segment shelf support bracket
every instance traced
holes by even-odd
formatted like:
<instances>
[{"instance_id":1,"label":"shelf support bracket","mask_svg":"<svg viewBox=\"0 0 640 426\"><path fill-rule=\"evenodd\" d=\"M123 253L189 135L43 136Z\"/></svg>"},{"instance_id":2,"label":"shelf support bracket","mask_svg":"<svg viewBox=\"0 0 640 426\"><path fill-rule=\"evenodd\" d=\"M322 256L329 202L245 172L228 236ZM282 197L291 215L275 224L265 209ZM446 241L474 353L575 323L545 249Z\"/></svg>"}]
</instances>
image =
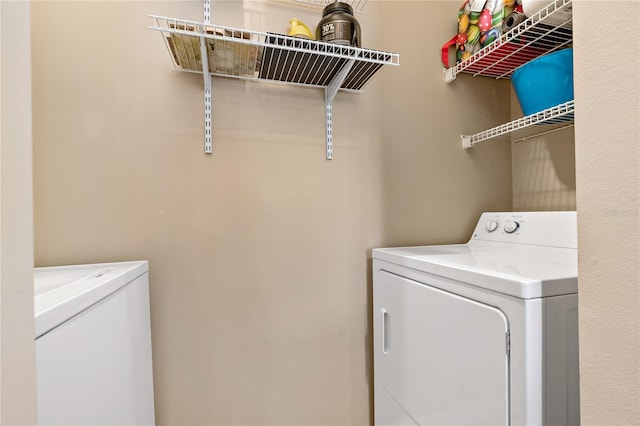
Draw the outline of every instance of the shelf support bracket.
<instances>
[{"instance_id":1,"label":"shelf support bracket","mask_svg":"<svg viewBox=\"0 0 640 426\"><path fill-rule=\"evenodd\" d=\"M209 72L209 67L207 49L205 41L206 37L200 37L200 44L202 68L204 81L204 152L207 154L212 154L212 78ZM210 24L210 0L203 0L203 4L204 24ZM199 29L202 35L206 34L206 28L202 25Z\"/></svg>"},{"instance_id":2,"label":"shelf support bracket","mask_svg":"<svg viewBox=\"0 0 640 426\"><path fill-rule=\"evenodd\" d=\"M205 24L209 24L211 23L210 18L210 0L203 0L203 12L204 22Z\"/></svg>"},{"instance_id":3,"label":"shelf support bracket","mask_svg":"<svg viewBox=\"0 0 640 426\"><path fill-rule=\"evenodd\" d=\"M325 100L326 122L326 159L330 161L333 157L333 147L332 124L332 103L334 98L345 79L348 73L349 73L355 62L355 58L353 59L349 59L342 69L336 74L331 82L325 89Z\"/></svg>"},{"instance_id":4,"label":"shelf support bracket","mask_svg":"<svg viewBox=\"0 0 640 426\"><path fill-rule=\"evenodd\" d=\"M469 149L473 147L472 138L471 136L467 135L461 135L462 146L465 150Z\"/></svg>"},{"instance_id":5,"label":"shelf support bracket","mask_svg":"<svg viewBox=\"0 0 640 426\"><path fill-rule=\"evenodd\" d=\"M445 82L448 83L449 83L455 80L456 78L455 66L450 68L444 69L445 78Z\"/></svg>"},{"instance_id":6,"label":"shelf support bracket","mask_svg":"<svg viewBox=\"0 0 640 426\"><path fill-rule=\"evenodd\" d=\"M205 37L200 37L200 47L201 53L204 84L204 151L207 155L212 153L212 86L211 82L212 78L209 73L208 64L208 59L205 41ZM200 29L204 32L204 28Z\"/></svg>"}]
</instances>

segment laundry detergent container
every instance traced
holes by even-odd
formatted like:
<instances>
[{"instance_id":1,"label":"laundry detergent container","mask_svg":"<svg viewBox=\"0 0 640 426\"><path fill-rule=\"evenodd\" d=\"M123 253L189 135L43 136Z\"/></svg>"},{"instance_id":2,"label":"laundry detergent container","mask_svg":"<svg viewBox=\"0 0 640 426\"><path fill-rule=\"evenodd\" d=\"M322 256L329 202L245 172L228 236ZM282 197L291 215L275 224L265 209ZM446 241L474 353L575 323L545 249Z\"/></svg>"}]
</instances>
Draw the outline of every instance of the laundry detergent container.
<instances>
[{"instance_id":1,"label":"laundry detergent container","mask_svg":"<svg viewBox=\"0 0 640 426\"><path fill-rule=\"evenodd\" d=\"M511 79L516 95L524 115L530 115L574 99L573 72L573 48L568 48L535 59L523 65L512 74Z\"/></svg>"}]
</instances>

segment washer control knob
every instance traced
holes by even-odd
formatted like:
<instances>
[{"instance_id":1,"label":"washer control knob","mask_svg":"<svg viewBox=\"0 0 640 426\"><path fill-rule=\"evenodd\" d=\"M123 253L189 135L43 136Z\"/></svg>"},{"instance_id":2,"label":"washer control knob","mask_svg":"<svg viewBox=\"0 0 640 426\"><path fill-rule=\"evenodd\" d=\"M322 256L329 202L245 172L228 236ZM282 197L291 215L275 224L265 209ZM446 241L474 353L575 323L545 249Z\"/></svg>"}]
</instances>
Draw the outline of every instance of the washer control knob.
<instances>
[{"instance_id":1,"label":"washer control knob","mask_svg":"<svg viewBox=\"0 0 640 426\"><path fill-rule=\"evenodd\" d=\"M493 220L490 220L486 225L486 230L491 233L492 232L493 232L497 229L499 225L497 221Z\"/></svg>"},{"instance_id":2,"label":"washer control knob","mask_svg":"<svg viewBox=\"0 0 640 426\"><path fill-rule=\"evenodd\" d=\"M514 231L518 230L520 225L519 224L517 221L508 221L505 223L504 230L505 232L510 234L516 232Z\"/></svg>"}]
</instances>

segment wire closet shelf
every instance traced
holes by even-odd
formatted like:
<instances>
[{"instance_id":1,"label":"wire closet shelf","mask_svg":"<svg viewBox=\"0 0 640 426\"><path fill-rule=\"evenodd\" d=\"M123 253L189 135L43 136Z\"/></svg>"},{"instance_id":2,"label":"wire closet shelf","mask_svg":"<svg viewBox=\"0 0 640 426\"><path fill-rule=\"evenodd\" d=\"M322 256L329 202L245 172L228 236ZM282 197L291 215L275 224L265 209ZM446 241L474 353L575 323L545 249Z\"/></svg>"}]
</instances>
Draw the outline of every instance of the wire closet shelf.
<instances>
[{"instance_id":1,"label":"wire closet shelf","mask_svg":"<svg viewBox=\"0 0 640 426\"><path fill-rule=\"evenodd\" d=\"M343 91L359 92L383 65L399 65L399 54L395 53L315 41L272 33L253 31L224 26L155 15L149 15L154 24L149 29L160 31L165 44L172 59L174 68L181 71L203 73L201 38L205 41L207 61L204 67L211 75L256 80L265 80L312 87L327 87L338 73L349 63L354 62L339 88Z\"/></svg>"},{"instance_id":2,"label":"wire closet shelf","mask_svg":"<svg viewBox=\"0 0 640 426\"><path fill-rule=\"evenodd\" d=\"M533 137L554 132L559 130L573 126L575 106L573 100L521 118L505 124L471 135L461 135L463 149L469 149L478 143L486 140L503 138L511 141L515 143L523 141ZM542 130L538 125L544 125L544 130Z\"/></svg>"},{"instance_id":3,"label":"wire closet shelf","mask_svg":"<svg viewBox=\"0 0 640 426\"><path fill-rule=\"evenodd\" d=\"M448 84L453 81L459 73L467 73L476 76L486 76L498 79L507 78L520 66L540 56L566 47L572 43L572 16L562 18L562 11L571 7L572 0L555 0L533 15L502 35L499 39L478 51L469 58L445 70L445 80Z\"/></svg>"}]
</instances>

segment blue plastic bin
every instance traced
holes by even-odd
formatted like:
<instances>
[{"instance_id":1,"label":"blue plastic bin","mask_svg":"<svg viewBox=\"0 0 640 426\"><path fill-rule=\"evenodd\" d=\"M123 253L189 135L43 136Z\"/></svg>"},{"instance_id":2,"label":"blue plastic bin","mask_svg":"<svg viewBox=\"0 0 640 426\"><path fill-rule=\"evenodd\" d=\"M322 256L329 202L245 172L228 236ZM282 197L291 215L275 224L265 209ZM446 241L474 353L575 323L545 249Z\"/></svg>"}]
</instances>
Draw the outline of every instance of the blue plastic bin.
<instances>
[{"instance_id":1,"label":"blue plastic bin","mask_svg":"<svg viewBox=\"0 0 640 426\"><path fill-rule=\"evenodd\" d=\"M511 79L516 95L524 115L530 115L574 99L573 72L573 48L568 48L535 59L523 65L512 74Z\"/></svg>"}]
</instances>

